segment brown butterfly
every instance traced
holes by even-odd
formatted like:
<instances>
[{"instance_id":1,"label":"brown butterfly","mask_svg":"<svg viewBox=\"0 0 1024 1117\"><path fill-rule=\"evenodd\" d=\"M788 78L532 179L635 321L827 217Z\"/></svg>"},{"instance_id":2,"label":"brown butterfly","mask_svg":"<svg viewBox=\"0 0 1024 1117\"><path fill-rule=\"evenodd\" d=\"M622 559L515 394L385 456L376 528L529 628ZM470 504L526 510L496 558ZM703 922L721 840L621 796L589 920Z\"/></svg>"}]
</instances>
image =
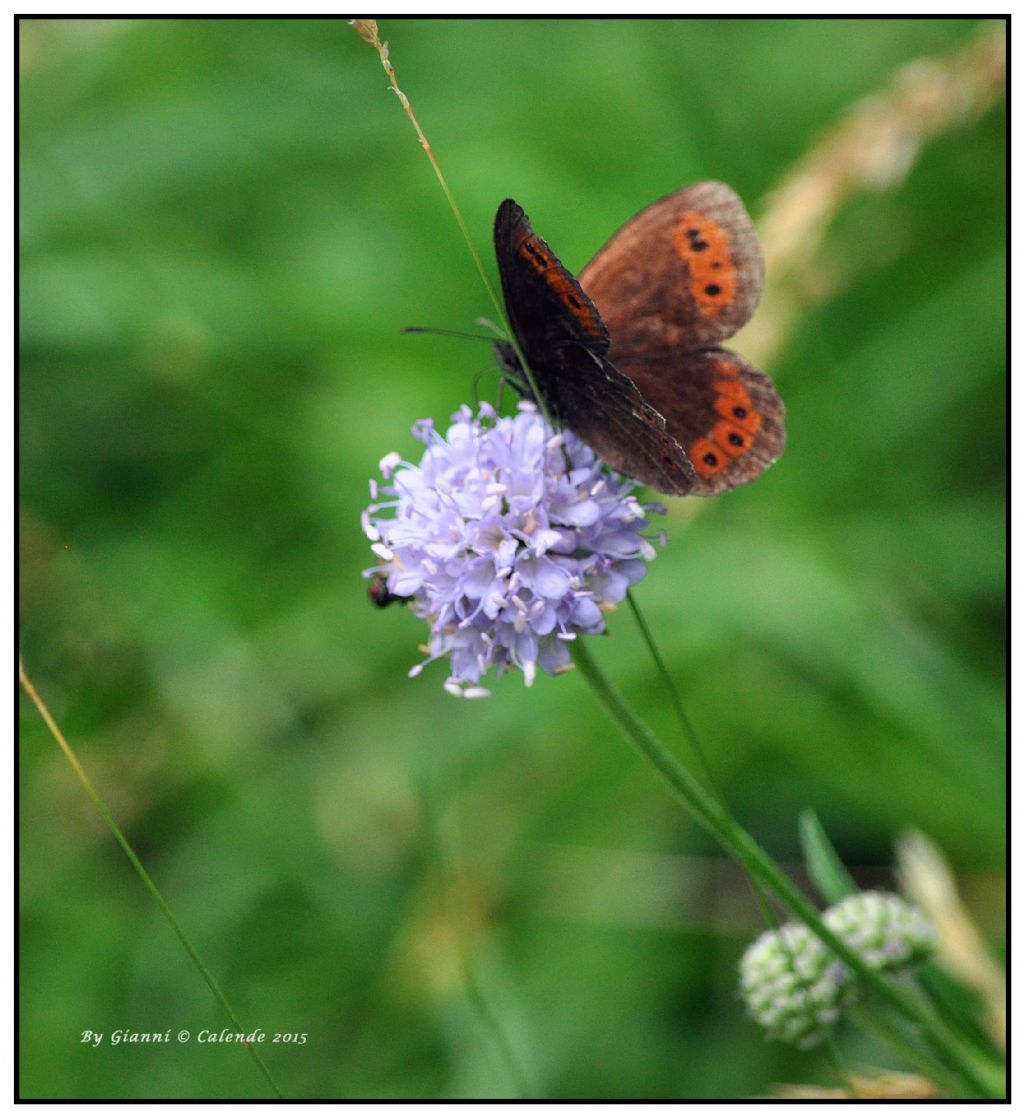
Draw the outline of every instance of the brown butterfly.
<instances>
[{"instance_id":1,"label":"brown butterfly","mask_svg":"<svg viewBox=\"0 0 1024 1117\"><path fill-rule=\"evenodd\" d=\"M609 465L633 479L667 493L713 495L751 481L781 455L785 442L784 407L770 379L741 357L718 345L749 319L760 297L764 268L756 234L741 201L729 187L714 181L683 188L650 205L618 231L575 279L532 228L522 209L510 198L501 203L495 219L495 250L510 325L553 416L590 445ZM498 359L518 389L529 392L515 349L509 342L497 342Z\"/></svg>"}]
</instances>

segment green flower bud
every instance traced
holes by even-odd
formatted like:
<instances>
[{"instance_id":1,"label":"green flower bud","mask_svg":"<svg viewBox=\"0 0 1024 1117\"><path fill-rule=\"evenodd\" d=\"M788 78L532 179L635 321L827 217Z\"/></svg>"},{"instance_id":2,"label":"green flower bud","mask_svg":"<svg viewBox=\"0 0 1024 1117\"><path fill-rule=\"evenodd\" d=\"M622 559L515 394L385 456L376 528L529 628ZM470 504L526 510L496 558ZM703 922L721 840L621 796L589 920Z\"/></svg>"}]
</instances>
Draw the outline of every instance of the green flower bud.
<instances>
[{"instance_id":1,"label":"green flower bud","mask_svg":"<svg viewBox=\"0 0 1024 1117\"><path fill-rule=\"evenodd\" d=\"M771 1037L805 1048L813 1047L823 1040L854 992L848 970L804 924L788 923L777 931L763 932L745 952L740 964L741 993L751 1014L766 1030Z\"/></svg>"},{"instance_id":2,"label":"green flower bud","mask_svg":"<svg viewBox=\"0 0 1024 1117\"><path fill-rule=\"evenodd\" d=\"M825 924L851 946L870 967L884 971L896 971L921 961L935 951L936 929L919 910L894 894L872 891L854 893L826 911L822 917Z\"/></svg>"}]
</instances>

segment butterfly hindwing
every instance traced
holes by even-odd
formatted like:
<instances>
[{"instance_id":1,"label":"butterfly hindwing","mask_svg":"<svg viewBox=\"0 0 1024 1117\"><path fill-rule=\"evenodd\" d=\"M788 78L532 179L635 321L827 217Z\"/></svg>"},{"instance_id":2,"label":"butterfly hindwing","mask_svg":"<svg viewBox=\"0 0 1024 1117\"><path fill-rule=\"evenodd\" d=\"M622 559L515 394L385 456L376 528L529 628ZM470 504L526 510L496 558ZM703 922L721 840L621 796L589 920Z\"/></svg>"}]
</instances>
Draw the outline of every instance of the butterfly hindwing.
<instances>
[{"instance_id":1,"label":"butterfly hindwing","mask_svg":"<svg viewBox=\"0 0 1024 1117\"><path fill-rule=\"evenodd\" d=\"M753 480L781 455L785 444L784 407L773 384L766 375L738 355L721 347L692 351L621 358L620 366L635 384L644 398L665 417L667 428L681 444L697 475L692 491L696 495L715 495Z\"/></svg>"},{"instance_id":2,"label":"butterfly hindwing","mask_svg":"<svg viewBox=\"0 0 1024 1117\"><path fill-rule=\"evenodd\" d=\"M683 448L668 430L663 416L645 400L632 380L606 358L577 347L566 351L557 393L558 403L566 424L612 468L640 483L650 485L662 492L682 495L693 491L698 482L698 477Z\"/></svg>"}]
</instances>

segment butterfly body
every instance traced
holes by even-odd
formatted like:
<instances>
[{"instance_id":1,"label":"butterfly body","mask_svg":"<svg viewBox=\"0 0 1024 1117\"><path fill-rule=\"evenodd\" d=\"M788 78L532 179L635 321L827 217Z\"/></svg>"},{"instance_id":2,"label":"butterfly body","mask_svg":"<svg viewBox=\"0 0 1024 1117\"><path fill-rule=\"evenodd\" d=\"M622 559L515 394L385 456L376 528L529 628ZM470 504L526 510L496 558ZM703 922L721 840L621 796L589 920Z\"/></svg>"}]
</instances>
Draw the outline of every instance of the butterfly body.
<instances>
[{"instance_id":1,"label":"butterfly body","mask_svg":"<svg viewBox=\"0 0 1024 1117\"><path fill-rule=\"evenodd\" d=\"M763 281L763 264L754 229L738 197L724 184L708 182L681 189L646 208L611 238L576 280L532 229L522 209L509 198L499 207L495 224L495 247L510 325L549 409L618 471L665 493L713 495L754 479L781 454L785 440L782 403L770 379L744 359L716 344L733 334L754 313ZM529 390L514 345L498 342L498 358L519 390Z\"/></svg>"}]
</instances>

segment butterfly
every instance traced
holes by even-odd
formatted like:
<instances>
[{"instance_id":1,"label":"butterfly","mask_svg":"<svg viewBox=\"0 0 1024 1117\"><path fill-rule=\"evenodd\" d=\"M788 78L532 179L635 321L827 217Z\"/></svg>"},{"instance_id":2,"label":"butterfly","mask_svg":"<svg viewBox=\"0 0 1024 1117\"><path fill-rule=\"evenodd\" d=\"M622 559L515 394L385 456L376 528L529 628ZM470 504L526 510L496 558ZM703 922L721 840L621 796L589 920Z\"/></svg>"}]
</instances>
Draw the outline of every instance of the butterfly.
<instances>
[{"instance_id":1,"label":"butterfly","mask_svg":"<svg viewBox=\"0 0 1024 1117\"><path fill-rule=\"evenodd\" d=\"M764 266L754 227L739 197L722 182L701 182L676 191L645 208L614 235L575 279L535 232L521 207L510 198L500 203L493 238L509 323L553 418L573 431L618 472L667 494L714 495L752 481L781 455L785 442L784 407L771 380L746 360L720 345L751 317L761 294ZM512 342L495 342L498 360L515 387L528 394L529 386Z\"/></svg>"}]
</instances>

